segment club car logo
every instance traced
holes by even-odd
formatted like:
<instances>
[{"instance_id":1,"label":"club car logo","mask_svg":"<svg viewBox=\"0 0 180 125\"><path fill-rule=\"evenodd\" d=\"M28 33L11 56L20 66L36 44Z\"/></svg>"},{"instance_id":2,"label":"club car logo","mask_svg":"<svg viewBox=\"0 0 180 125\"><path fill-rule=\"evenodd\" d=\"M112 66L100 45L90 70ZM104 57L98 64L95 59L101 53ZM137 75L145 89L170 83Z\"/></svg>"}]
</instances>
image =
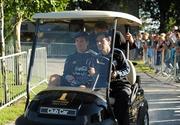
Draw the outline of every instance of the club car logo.
<instances>
[{"instance_id":1,"label":"club car logo","mask_svg":"<svg viewBox=\"0 0 180 125\"><path fill-rule=\"evenodd\" d=\"M43 107L40 108L40 113L43 114L59 115L70 116L76 116L76 110L72 109L57 108Z\"/></svg>"}]
</instances>

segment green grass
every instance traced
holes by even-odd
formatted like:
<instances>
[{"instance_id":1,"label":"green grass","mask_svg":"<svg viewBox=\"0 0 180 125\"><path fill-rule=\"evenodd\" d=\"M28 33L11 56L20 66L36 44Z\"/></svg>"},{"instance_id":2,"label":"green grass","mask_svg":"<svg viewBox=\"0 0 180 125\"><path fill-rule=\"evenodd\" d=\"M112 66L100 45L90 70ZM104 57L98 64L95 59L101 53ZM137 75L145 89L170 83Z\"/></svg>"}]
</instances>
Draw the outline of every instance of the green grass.
<instances>
[{"instance_id":1,"label":"green grass","mask_svg":"<svg viewBox=\"0 0 180 125\"><path fill-rule=\"evenodd\" d=\"M15 85L15 81L14 83L15 80L12 78L14 78L14 74L10 71L8 72L7 73L7 77L6 81L8 88L8 93L11 97L8 98L11 99L16 97L16 96L24 92L26 87L25 82L27 81L25 80L26 76L24 74L22 77L22 84L20 85ZM3 100L4 96L4 90L2 78L3 78L1 72L0 75L0 80L1 78L0 83L0 103L2 103L1 101Z\"/></svg>"},{"instance_id":2,"label":"green grass","mask_svg":"<svg viewBox=\"0 0 180 125\"><path fill-rule=\"evenodd\" d=\"M132 62L137 62L137 65L135 66L137 74L138 73L143 72L143 73L154 74L155 70L154 69L150 67L143 63L145 62L141 61L134 61Z\"/></svg>"},{"instance_id":3,"label":"green grass","mask_svg":"<svg viewBox=\"0 0 180 125\"><path fill-rule=\"evenodd\" d=\"M0 125L5 125L13 121L19 116L23 113L24 109L25 99L23 99L19 101L12 105L1 110L0 113L1 114L0 117Z\"/></svg>"},{"instance_id":4,"label":"green grass","mask_svg":"<svg viewBox=\"0 0 180 125\"><path fill-rule=\"evenodd\" d=\"M12 78L14 78L14 74L11 72L7 72L7 80L6 80L8 87L8 95L9 95L8 99L11 100L16 97L22 93L26 91L26 83L25 85L26 81L26 77L28 76L24 75L22 77L22 84L20 85L15 85L15 81L14 83L15 80ZM0 103L3 103L4 101L4 93L3 82L4 81L0 80ZM40 81L40 78L33 76L33 78L30 83L31 83L32 86L32 83L37 83L37 81ZM2 79L2 75L0 72L0 79Z\"/></svg>"},{"instance_id":5,"label":"green grass","mask_svg":"<svg viewBox=\"0 0 180 125\"><path fill-rule=\"evenodd\" d=\"M12 122L13 121L15 121L17 117L23 114L25 105L25 98L22 99L15 103L10 106L7 107L1 110L0 111L0 125L5 125ZM33 92L37 93L42 90L46 88L48 86L45 84L43 84L37 87L38 88L33 89ZM31 93L31 98L35 97L33 96L35 95Z\"/></svg>"}]
</instances>

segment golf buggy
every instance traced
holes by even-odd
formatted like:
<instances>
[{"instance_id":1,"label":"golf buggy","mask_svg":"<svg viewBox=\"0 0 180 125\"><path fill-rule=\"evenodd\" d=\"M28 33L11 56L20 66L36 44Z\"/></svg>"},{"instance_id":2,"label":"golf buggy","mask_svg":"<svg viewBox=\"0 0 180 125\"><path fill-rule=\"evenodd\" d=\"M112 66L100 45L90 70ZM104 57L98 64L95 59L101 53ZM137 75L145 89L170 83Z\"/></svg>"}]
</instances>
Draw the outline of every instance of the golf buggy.
<instances>
[{"instance_id":1,"label":"golf buggy","mask_svg":"<svg viewBox=\"0 0 180 125\"><path fill-rule=\"evenodd\" d=\"M110 96L111 91L116 90L123 84L111 84L111 71L114 60L113 55L115 52L114 44L116 35L115 34L118 27L129 26L137 26L141 25L141 21L137 18L131 15L125 13L109 11L94 11L83 10L79 11L69 11L46 13L36 13L33 17L36 21L36 30L35 41L33 42L30 62L29 67L29 71L27 83L27 97L25 113L16 120L16 125L118 125L116 118L114 114L113 104L115 100L114 98ZM33 66L33 62L35 57L36 48L42 46L43 42L47 48L48 56L58 64L49 66L50 67L57 66L53 69L47 71L53 74L57 73L61 79L63 76L65 61L68 55L70 55L77 51L74 42L74 36L80 31L87 32L91 37L94 32L94 26L97 21L103 21L107 23L112 36L111 43L111 49L107 63L104 64L103 68L104 72L100 75L98 69L92 79L93 80L80 81L78 85L64 84L63 81L53 87L49 87L37 94L31 102L29 100L29 82ZM137 76L132 62L128 60L130 68L130 72L126 78L131 85L131 93L129 96L129 118L131 125L149 125L148 105L144 96L144 92L140 85L140 76ZM95 58L99 56L91 47L88 52ZM93 40L89 40L89 44L96 46L96 42ZM78 70L80 74L86 69L82 67ZM83 57L79 56L78 60L82 60ZM100 61L97 65L101 65ZM101 77L106 76L108 77Z\"/></svg>"}]
</instances>

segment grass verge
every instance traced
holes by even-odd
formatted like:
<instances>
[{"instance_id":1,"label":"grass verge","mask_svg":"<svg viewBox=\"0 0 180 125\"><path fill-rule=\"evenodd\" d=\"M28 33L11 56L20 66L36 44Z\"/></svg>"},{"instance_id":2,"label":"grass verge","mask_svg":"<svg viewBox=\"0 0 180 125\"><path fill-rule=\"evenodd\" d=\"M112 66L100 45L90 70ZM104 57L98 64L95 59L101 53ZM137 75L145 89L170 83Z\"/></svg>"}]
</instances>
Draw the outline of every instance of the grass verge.
<instances>
[{"instance_id":1,"label":"grass verge","mask_svg":"<svg viewBox=\"0 0 180 125\"><path fill-rule=\"evenodd\" d=\"M7 107L1 110L0 111L0 125L8 125L8 123L10 123L16 120L17 117L23 114L25 105L25 101L26 99L24 96L24 98L18 101L10 106ZM33 92L37 93L46 88L48 86L45 84L41 84L41 85L37 87L34 89L33 88ZM31 98L35 97L33 96L35 95L31 93Z\"/></svg>"},{"instance_id":2,"label":"grass verge","mask_svg":"<svg viewBox=\"0 0 180 125\"><path fill-rule=\"evenodd\" d=\"M154 74L155 72L155 70L147 65L143 63L145 62L142 61L132 61L137 63L138 64L134 67L136 68L136 72L139 73L141 72L150 74Z\"/></svg>"}]
</instances>

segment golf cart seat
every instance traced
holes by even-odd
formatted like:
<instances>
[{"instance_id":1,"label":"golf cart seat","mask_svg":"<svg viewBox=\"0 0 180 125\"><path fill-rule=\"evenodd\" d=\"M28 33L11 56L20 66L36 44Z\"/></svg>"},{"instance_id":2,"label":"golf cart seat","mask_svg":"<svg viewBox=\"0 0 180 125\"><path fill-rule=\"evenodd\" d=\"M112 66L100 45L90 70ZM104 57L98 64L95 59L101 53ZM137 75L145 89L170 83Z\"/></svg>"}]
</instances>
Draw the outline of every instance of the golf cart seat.
<instances>
[{"instance_id":1,"label":"golf cart seat","mask_svg":"<svg viewBox=\"0 0 180 125\"><path fill-rule=\"evenodd\" d=\"M131 61L127 59L128 65L129 63L130 70L129 74L122 80L112 81L111 83L111 87L112 91L115 91L115 93L119 91L124 91L122 90L126 91L126 92L129 96L129 104L132 104L134 101L136 97L137 91L138 93L139 83L138 78L136 78L140 76L137 76L136 71L134 65ZM110 98L110 103L113 105L115 101L115 98L113 97Z\"/></svg>"},{"instance_id":2,"label":"golf cart seat","mask_svg":"<svg viewBox=\"0 0 180 125\"><path fill-rule=\"evenodd\" d=\"M130 71L126 77L127 81L132 85L135 84L136 80L136 71L134 65L131 61L127 59L128 65L129 63Z\"/></svg>"}]
</instances>

